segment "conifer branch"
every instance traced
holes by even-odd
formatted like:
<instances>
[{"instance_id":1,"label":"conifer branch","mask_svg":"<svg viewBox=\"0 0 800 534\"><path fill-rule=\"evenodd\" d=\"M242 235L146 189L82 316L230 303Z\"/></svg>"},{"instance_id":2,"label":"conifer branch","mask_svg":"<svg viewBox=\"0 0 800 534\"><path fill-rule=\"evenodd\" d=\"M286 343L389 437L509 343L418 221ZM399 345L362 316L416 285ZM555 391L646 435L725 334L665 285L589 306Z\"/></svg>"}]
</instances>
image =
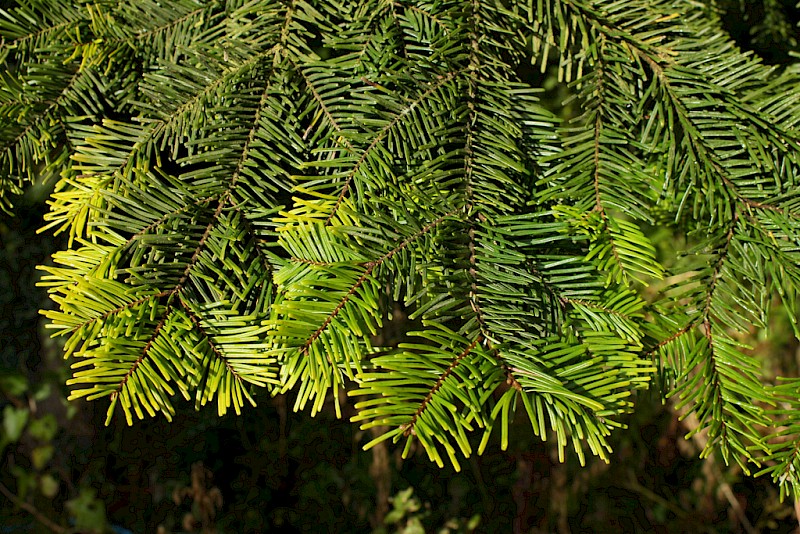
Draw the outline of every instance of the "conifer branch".
<instances>
[{"instance_id":1,"label":"conifer branch","mask_svg":"<svg viewBox=\"0 0 800 534\"><path fill-rule=\"evenodd\" d=\"M124 40L124 41L128 42L135 39L148 39L167 30L175 27L201 13L208 11L215 6L221 5L216 1L211 3L211 5L202 7L189 12L169 22L146 31L137 33L136 35Z\"/></svg>"},{"instance_id":2,"label":"conifer branch","mask_svg":"<svg viewBox=\"0 0 800 534\"><path fill-rule=\"evenodd\" d=\"M562 301L565 303L575 305L575 304L598 310L613 315L623 318L629 319L629 316L618 311L601 305L596 302L589 301L581 299L572 298L568 297L562 297Z\"/></svg>"},{"instance_id":3,"label":"conifer branch","mask_svg":"<svg viewBox=\"0 0 800 534\"><path fill-rule=\"evenodd\" d=\"M178 301L181 305L195 328L207 342L209 347L212 351L216 358L223 362L228 372L240 385L244 386L245 382L241 376L231 365L227 358L219 347L214 342L212 337L203 326L201 320L182 298L178 297Z\"/></svg>"},{"instance_id":4,"label":"conifer branch","mask_svg":"<svg viewBox=\"0 0 800 534\"><path fill-rule=\"evenodd\" d=\"M652 348L645 352L645 355L650 356L654 355L663 347L669 344L691 331L696 325L696 321L691 321L686 325L678 330L674 333L666 338L660 341Z\"/></svg>"},{"instance_id":5,"label":"conifer branch","mask_svg":"<svg viewBox=\"0 0 800 534\"><path fill-rule=\"evenodd\" d=\"M602 109L606 103L604 92L605 88L604 69L603 51L604 39L600 39L598 44L597 75L598 84L596 89L598 96L598 105L595 111L594 132L593 161L594 165L593 182L595 197L595 211L599 212L601 217L605 224L605 233L611 246L611 251L620 272L625 273L626 269L620 257L618 246L610 232L608 227L609 219L602 201L600 186L601 165L600 167L601 139L603 124Z\"/></svg>"},{"instance_id":6,"label":"conifer branch","mask_svg":"<svg viewBox=\"0 0 800 534\"><path fill-rule=\"evenodd\" d=\"M51 33L56 33L76 23L72 20L67 20L62 22L53 24L52 26L41 28L27 35L24 35L7 42L4 37L0 42L0 47L17 48L26 41L33 41L46 34Z\"/></svg>"},{"instance_id":7,"label":"conifer branch","mask_svg":"<svg viewBox=\"0 0 800 534\"><path fill-rule=\"evenodd\" d=\"M405 239L395 247L379 258L365 264L365 270L359 277L342 298L336 306L325 319L319 328L313 332L300 348L300 353L307 356L310 347L322 334L347 304L351 298L371 275L375 269L411 244L415 241L429 232L448 218L456 214L459 210L457 209L443 215L425 226L419 231Z\"/></svg>"},{"instance_id":8,"label":"conifer branch","mask_svg":"<svg viewBox=\"0 0 800 534\"><path fill-rule=\"evenodd\" d=\"M271 88L271 84L267 83L259 101L257 109L253 120L253 124L250 130L237 163L233 172L228 186L225 191L220 197L216 209L187 265L185 270L175 289L176 293L181 290L189 276L191 270L196 263L206 242L226 205L231 201L232 194L237 185L242 170L248 157L250 147L254 140L260 124L262 109L266 104ZM271 51L277 55L281 49L276 45Z\"/></svg>"},{"instance_id":9,"label":"conifer branch","mask_svg":"<svg viewBox=\"0 0 800 534\"><path fill-rule=\"evenodd\" d=\"M705 303L702 315L703 323L706 329L708 337L710 334L710 313L713 299L716 287L720 279L723 266L735 234L735 228L738 221L738 212L734 210L734 217L730 224L730 228L726 234L724 244L723 244L712 273Z\"/></svg>"},{"instance_id":10,"label":"conifer branch","mask_svg":"<svg viewBox=\"0 0 800 534\"><path fill-rule=\"evenodd\" d=\"M242 408L249 386L276 384L281 392L298 386L297 409L313 403L312 414L324 409L329 390L355 387L357 419L388 430L373 440L415 438L438 464L441 451L470 453L470 426L508 428L521 401L537 435L553 427L560 450L571 441L582 461L581 443L606 458L609 432L633 406L625 399L667 365L675 363L678 394L713 436L705 452L736 453L744 468L766 457L777 483L800 494L800 481L785 481L800 431L773 428L784 415L765 410L779 393L792 400L797 386L771 387L756 361L738 348L739 334L766 321L772 292L789 313L796 333L797 262L800 141L795 69L776 71L738 48L709 7L697 2L551 0L537 3L370 0L340 9L315 0L225 2L189 0L56 8L55 0L32 0L0 20L5 78L0 81L0 122L6 130L2 183L10 192L44 168L61 176L47 225L71 236L43 279L59 309L46 312L57 334L67 334L66 352L77 357L73 398L112 398L109 417L119 403L128 421L158 412L171 418L173 386L200 405L215 397L220 411ZM380 349L372 346L384 325L387 300L408 310L410 321L392 321L418 343ZM580 109L575 119L553 99L550 83L564 81ZM678 261L652 243L672 235L694 247ZM657 282L670 267L681 271L666 289ZM542 76L532 75L523 63L541 67ZM652 294L635 282L656 284Z\"/></svg>"},{"instance_id":11,"label":"conifer branch","mask_svg":"<svg viewBox=\"0 0 800 534\"><path fill-rule=\"evenodd\" d=\"M471 0L470 5L469 57L466 75L467 91L466 99L468 112L466 118L465 132L466 131L464 154L464 171L465 193L466 200L465 211L469 226L468 232L469 262L468 275L471 280L471 284L468 299L482 332L485 332L485 320L479 304L475 233L475 218L477 211L474 204L474 195L472 182L474 169L474 151L473 146L477 116L476 108L477 102L478 79L480 74L480 62L478 56L480 50L477 29L480 23L479 5L478 0Z\"/></svg>"},{"instance_id":12,"label":"conifer branch","mask_svg":"<svg viewBox=\"0 0 800 534\"><path fill-rule=\"evenodd\" d=\"M393 1L392 3L395 8L399 8L408 9L414 12L424 16L428 18L435 23L444 30L447 30L448 28L444 21L438 18L434 15L427 11L417 6L405 4L397 1Z\"/></svg>"},{"instance_id":13,"label":"conifer branch","mask_svg":"<svg viewBox=\"0 0 800 534\"><path fill-rule=\"evenodd\" d=\"M176 293L176 289L171 289L171 290L159 292L133 301L113 309L107 311L103 314L85 321L75 326L68 331L71 335L85 327L98 322L102 322L111 317L126 310L131 309L152 299L158 300L165 297L170 297Z\"/></svg>"},{"instance_id":14,"label":"conifer branch","mask_svg":"<svg viewBox=\"0 0 800 534\"><path fill-rule=\"evenodd\" d=\"M337 142L343 145L350 153L355 153L355 149L347 138L343 135L343 129L333 116L316 88L313 83L309 78L300 65L290 59L298 72L304 81L306 86L317 103L329 123L339 135ZM304 140L313 128L313 122L302 136Z\"/></svg>"},{"instance_id":15,"label":"conifer branch","mask_svg":"<svg viewBox=\"0 0 800 534\"><path fill-rule=\"evenodd\" d=\"M156 326L151 336L146 343L137 359L124 375L116 388L111 394L112 401L116 399L122 392L131 376L133 376L141 364L147 357L155 341L156 341L170 316L173 309L168 302L165 310L159 322Z\"/></svg>"},{"instance_id":16,"label":"conifer branch","mask_svg":"<svg viewBox=\"0 0 800 534\"><path fill-rule=\"evenodd\" d=\"M602 202L600 190L600 140L602 124L602 120L599 111L597 111L594 127L594 152L593 156L594 160L594 178L593 182L595 194L595 210L601 213L604 218L606 217L604 208ZM602 94L603 83L602 74L602 67L600 67L600 74L598 77L598 92Z\"/></svg>"},{"instance_id":17,"label":"conifer branch","mask_svg":"<svg viewBox=\"0 0 800 534\"><path fill-rule=\"evenodd\" d=\"M415 431L415 426L419 418L426 409L437 392L448 378L455 370L455 369L463 360L467 356L475 349L483 339L483 335L479 335L468 347L453 359L447 368L438 378L435 384L431 387L423 401L420 404L410 421L401 426L404 436L412 435Z\"/></svg>"},{"instance_id":18,"label":"conifer branch","mask_svg":"<svg viewBox=\"0 0 800 534\"><path fill-rule=\"evenodd\" d=\"M190 208L204 205L215 200L219 200L221 196L219 193L211 196L199 199L183 206L177 208L170 212L165 214L155 221L133 234L125 243L121 248L125 249L132 245L136 240L140 238L159 227L172 218L188 211Z\"/></svg>"},{"instance_id":19,"label":"conifer branch","mask_svg":"<svg viewBox=\"0 0 800 534\"><path fill-rule=\"evenodd\" d=\"M483 342L487 347L491 356L495 359L502 369L506 384L516 390L520 392L524 390L514 374L515 371L501 355L499 350L488 338L484 338Z\"/></svg>"},{"instance_id":20,"label":"conifer branch","mask_svg":"<svg viewBox=\"0 0 800 534\"><path fill-rule=\"evenodd\" d=\"M352 169L348 172L347 176L335 203L325 221L325 225L329 225L349 191L353 179L370 154L383 140L387 134L418 106L437 90L453 79L459 73L451 71L448 75L441 77L416 99L393 117L391 121L384 126L373 139L371 143L364 149ZM353 148L351 144L349 148Z\"/></svg>"},{"instance_id":21,"label":"conifer branch","mask_svg":"<svg viewBox=\"0 0 800 534\"><path fill-rule=\"evenodd\" d=\"M38 118L27 125L16 137L0 146L0 152L7 153L32 131L32 130L39 125L39 121L42 120L62 104L63 99L67 97L75 83L83 71L76 70L71 77L58 96L53 99L45 110L38 114Z\"/></svg>"},{"instance_id":22,"label":"conifer branch","mask_svg":"<svg viewBox=\"0 0 800 534\"><path fill-rule=\"evenodd\" d=\"M797 212L771 205L772 204L755 201L744 196L738 191L735 185L728 178L724 178L724 182L729 189L733 191L737 201L749 208L764 211L771 211L779 214L788 216L794 219L800 219L800 212Z\"/></svg>"},{"instance_id":23,"label":"conifer branch","mask_svg":"<svg viewBox=\"0 0 800 534\"><path fill-rule=\"evenodd\" d=\"M281 44L277 44L270 48L259 52L255 54L241 63L224 69L209 83L204 86L200 91L194 94L185 102L169 114L168 119L156 119L156 121L149 121L163 124L167 126L171 124L188 111L196 107L224 84L229 82L233 79L250 69L259 64L260 61L269 56L274 55L280 52L282 48Z\"/></svg>"}]
</instances>

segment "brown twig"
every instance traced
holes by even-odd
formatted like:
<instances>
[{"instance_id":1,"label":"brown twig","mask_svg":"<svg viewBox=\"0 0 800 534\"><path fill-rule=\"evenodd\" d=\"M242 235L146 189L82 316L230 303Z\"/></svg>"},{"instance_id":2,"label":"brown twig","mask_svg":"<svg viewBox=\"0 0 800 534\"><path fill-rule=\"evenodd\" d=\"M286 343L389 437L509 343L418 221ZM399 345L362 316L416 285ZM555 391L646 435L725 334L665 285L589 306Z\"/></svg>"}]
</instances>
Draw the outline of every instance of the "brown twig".
<instances>
[{"instance_id":1,"label":"brown twig","mask_svg":"<svg viewBox=\"0 0 800 534\"><path fill-rule=\"evenodd\" d=\"M8 498L12 503L31 514L34 518L52 531L58 534L67 534L68 530L52 521L46 517L36 508L33 505L22 500L11 492L4 484L0 483L0 492Z\"/></svg>"}]
</instances>

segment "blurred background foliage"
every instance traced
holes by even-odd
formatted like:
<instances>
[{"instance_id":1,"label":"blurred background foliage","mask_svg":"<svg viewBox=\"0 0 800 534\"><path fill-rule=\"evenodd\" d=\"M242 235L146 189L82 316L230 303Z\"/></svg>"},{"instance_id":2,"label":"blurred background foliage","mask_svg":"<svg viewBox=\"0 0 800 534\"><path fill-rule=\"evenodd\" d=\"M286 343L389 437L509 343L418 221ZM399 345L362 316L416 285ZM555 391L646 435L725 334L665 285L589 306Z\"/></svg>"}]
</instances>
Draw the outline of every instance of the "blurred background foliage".
<instances>
[{"instance_id":1,"label":"blurred background foliage","mask_svg":"<svg viewBox=\"0 0 800 534\"><path fill-rule=\"evenodd\" d=\"M37 310L49 305L45 291L36 287L37 269L61 243L47 234L38 234L50 190L38 183L16 201L16 216L0 219L0 494L0 534L36 532L126 533L231 532L353 532L395 533L518 532L791 532L799 530L793 502L780 503L777 491L768 479L746 479L737 466L725 466L719 458L697 459L703 438L683 439L692 421L680 422L671 404L662 405L656 393L639 395L636 412L627 421L630 431L613 434L614 455L609 465L594 458L582 469L573 455L560 465L553 447L534 439L525 420L515 421L508 452L492 446L484 456L471 458L461 473L440 469L420 456L403 461L399 451L381 445L366 453L360 448L370 438L345 420L336 420L331 409L314 418L290 414L291 398L262 399L258 408L246 410L242 416L218 417L212 408L197 412L189 405L181 406L172 423L153 418L128 428L120 418L104 427L104 407L82 401L68 404L65 383L69 373L57 342L49 338ZM800 10L793 0L719 0L729 32L742 48L759 54L767 64L785 65L798 53ZM744 339L770 368L769 376L799 374L800 350L788 324L775 324L770 339ZM545 103L566 118L577 114L567 89L548 74L542 82ZM674 261L675 239L668 228L652 228L652 241L661 244L660 259L666 267Z\"/></svg>"}]
</instances>

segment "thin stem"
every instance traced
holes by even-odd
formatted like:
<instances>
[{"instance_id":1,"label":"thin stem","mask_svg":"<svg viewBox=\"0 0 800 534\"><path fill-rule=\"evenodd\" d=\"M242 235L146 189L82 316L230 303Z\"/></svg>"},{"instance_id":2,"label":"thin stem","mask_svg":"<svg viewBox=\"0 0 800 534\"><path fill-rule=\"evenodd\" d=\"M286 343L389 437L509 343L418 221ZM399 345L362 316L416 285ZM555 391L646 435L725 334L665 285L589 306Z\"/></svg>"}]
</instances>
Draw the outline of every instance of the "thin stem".
<instances>
[{"instance_id":1,"label":"thin stem","mask_svg":"<svg viewBox=\"0 0 800 534\"><path fill-rule=\"evenodd\" d=\"M45 516L35 507L31 504L20 499L9 490L4 484L0 483L0 492L15 505L29 513L38 521L53 532L57 534L66 534L70 531L52 521Z\"/></svg>"}]
</instances>

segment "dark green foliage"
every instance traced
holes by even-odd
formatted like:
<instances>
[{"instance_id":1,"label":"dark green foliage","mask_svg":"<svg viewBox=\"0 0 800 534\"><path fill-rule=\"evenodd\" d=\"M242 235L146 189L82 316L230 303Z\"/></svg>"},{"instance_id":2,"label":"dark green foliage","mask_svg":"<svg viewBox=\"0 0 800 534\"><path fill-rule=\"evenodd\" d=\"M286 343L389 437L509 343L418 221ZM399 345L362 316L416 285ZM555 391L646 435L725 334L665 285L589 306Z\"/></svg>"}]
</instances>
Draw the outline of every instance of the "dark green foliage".
<instances>
[{"instance_id":1,"label":"dark green foliage","mask_svg":"<svg viewBox=\"0 0 800 534\"><path fill-rule=\"evenodd\" d=\"M159 412L172 417L174 395L238 412L257 396L296 391L295 408L315 412L345 391L357 398L355 421L385 430L379 440L403 441L407 454L418 442L433 461L455 465L476 451L469 433L481 433L480 452L495 432L506 447L510 419L525 416L542 440L553 434L560 448L609 458L609 435L633 408L632 394L654 382L696 416L711 452L773 477L785 491L800 496L797 424L800 402L796 377L772 381L743 340L755 330L768 329L773 309L784 310L796 334L800 260L800 145L797 66L775 68L740 50L724 31L718 5L661 0L420 1L416 2L193 1L62 2L29 0L2 11L4 149L0 154L4 201L35 173L60 175L46 226L69 236L69 249L55 254L43 282L60 309L45 312L74 362L73 397L110 398L109 418L118 407L129 421ZM540 101L547 76L530 73L530 65L567 83L581 113L568 121ZM689 244L678 260L657 258L652 228L666 226ZM383 346L382 328L400 306L410 314L400 346Z\"/></svg>"}]
</instances>

